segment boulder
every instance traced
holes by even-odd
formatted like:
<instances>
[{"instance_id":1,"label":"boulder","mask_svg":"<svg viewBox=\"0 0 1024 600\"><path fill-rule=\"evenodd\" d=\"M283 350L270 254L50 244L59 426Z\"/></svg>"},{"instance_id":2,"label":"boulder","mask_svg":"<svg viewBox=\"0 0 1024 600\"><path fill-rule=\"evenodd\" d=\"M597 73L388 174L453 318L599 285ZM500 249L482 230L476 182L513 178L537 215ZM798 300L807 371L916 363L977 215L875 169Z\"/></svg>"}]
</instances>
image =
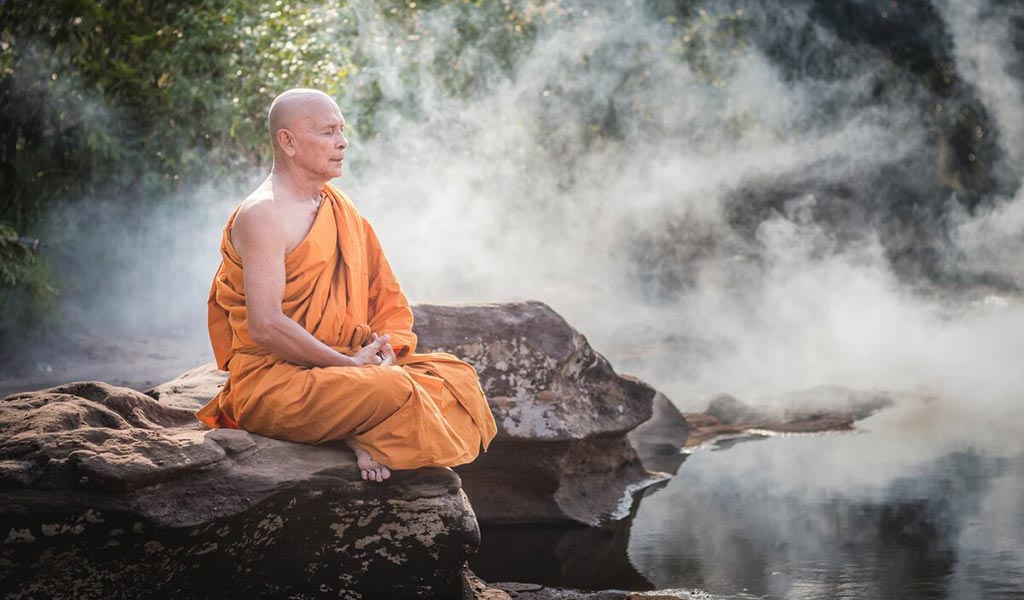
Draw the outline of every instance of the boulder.
<instances>
[{"instance_id":1,"label":"boulder","mask_svg":"<svg viewBox=\"0 0 1024 600\"><path fill-rule=\"evenodd\" d=\"M0 580L3 589L14 597L86 598L188 597L193 598L252 597L443 597L462 598L464 591L463 565L479 544L479 527L457 476L450 468L397 472L383 484L361 481L352 453L342 443L311 446L278 441L236 430L207 430L178 401L162 403L142 393L99 383L77 383L7 397L0 402ZM204 390L217 377L202 375Z\"/></svg>"},{"instance_id":2,"label":"boulder","mask_svg":"<svg viewBox=\"0 0 1024 600\"><path fill-rule=\"evenodd\" d=\"M583 336L541 301L516 303L458 306L414 305L420 352L442 351L451 353L474 365L499 428L490 450L471 464L456 468L479 520L486 524L517 524L551 522L595 524L603 520L626 517L635 492L667 476L648 472L633 446L636 442L643 452L667 454L669 459L660 461L652 454L651 464L673 471L686 435L685 422L671 403L663 396L654 404L655 390L631 376L616 374L606 359L592 349ZM195 410L213 396L227 376L209 363L147 392L165 405ZM657 408L656 418L636 435L629 433L652 418L652 405Z\"/></svg>"},{"instance_id":3,"label":"boulder","mask_svg":"<svg viewBox=\"0 0 1024 600\"><path fill-rule=\"evenodd\" d=\"M460 306L416 305L414 309L420 352L441 351L453 354L475 366L499 429L489 451L471 464L456 468L482 524L514 524L548 522L576 522L590 525L627 516L634 493L666 476L648 473L630 442L627 433L651 418L655 389L636 378L616 374L606 359L592 349L585 338L545 303L531 302Z\"/></svg>"}]
</instances>

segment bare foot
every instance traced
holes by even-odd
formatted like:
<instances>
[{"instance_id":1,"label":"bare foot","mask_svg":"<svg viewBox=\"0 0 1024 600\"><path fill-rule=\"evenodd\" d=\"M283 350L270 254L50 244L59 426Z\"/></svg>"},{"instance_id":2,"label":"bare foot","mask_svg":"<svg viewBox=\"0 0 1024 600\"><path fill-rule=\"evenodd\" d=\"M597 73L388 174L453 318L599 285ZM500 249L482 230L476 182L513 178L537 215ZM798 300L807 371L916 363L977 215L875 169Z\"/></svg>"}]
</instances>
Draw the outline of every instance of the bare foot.
<instances>
[{"instance_id":1,"label":"bare foot","mask_svg":"<svg viewBox=\"0 0 1024 600\"><path fill-rule=\"evenodd\" d=\"M390 469L372 458L370 454L363 448L356 443L353 439L349 438L344 441L354 452L357 458L357 464L360 469L362 479L381 482L390 477L391 473Z\"/></svg>"}]
</instances>

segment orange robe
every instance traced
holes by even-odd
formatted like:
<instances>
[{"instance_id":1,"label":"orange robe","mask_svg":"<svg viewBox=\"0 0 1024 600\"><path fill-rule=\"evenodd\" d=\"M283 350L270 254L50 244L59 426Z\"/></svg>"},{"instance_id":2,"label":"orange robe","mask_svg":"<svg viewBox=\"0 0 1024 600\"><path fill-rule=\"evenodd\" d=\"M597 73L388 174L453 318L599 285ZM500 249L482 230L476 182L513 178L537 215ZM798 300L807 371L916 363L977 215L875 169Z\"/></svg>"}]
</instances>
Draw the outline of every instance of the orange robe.
<instances>
[{"instance_id":1,"label":"orange robe","mask_svg":"<svg viewBox=\"0 0 1024 600\"><path fill-rule=\"evenodd\" d=\"M312 444L353 437L374 459L394 469L461 465L476 459L482 444L485 451L497 429L473 367L447 353L417 354L412 311L384 255L374 231L346 196L328 183L313 225L302 242L285 256L286 284L281 310L326 345L351 356L368 342L371 333L388 334L398 359L396 365L382 366L308 368L285 361L254 343L248 332L242 261L229 240L235 214L227 221L221 243L222 262L215 276L209 298L209 331L218 368L230 371L226 386L195 415L208 426L239 428L268 437Z\"/></svg>"}]
</instances>

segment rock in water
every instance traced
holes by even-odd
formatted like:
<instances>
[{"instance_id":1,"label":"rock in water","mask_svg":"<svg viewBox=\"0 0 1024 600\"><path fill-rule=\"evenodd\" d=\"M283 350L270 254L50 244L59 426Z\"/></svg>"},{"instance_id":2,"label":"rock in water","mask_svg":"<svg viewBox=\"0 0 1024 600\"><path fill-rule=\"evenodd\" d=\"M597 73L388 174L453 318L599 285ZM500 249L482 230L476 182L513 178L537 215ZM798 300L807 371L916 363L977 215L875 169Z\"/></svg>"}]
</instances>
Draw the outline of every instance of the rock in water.
<instances>
[{"instance_id":1,"label":"rock in water","mask_svg":"<svg viewBox=\"0 0 1024 600\"><path fill-rule=\"evenodd\" d=\"M310 446L279 441L235 430L208 430L197 421L185 402L163 404L140 392L99 383L75 383L37 392L13 395L0 401L0 567L0 586L10 597L87 598L362 597L463 597L463 564L479 545L479 527L457 476L450 468L397 472L383 484L361 481L352 453L341 443ZM216 376L210 375L202 385L216 385Z\"/></svg>"},{"instance_id":2,"label":"rock in water","mask_svg":"<svg viewBox=\"0 0 1024 600\"><path fill-rule=\"evenodd\" d=\"M588 524L626 516L633 492L659 479L645 469L626 434L651 417L655 389L633 377L617 375L604 357L594 351L581 334L541 301L493 305L441 306L420 304L414 307L420 351L446 351L475 366L498 425L498 433L488 452L473 463L457 468L481 523L502 524L572 521Z\"/></svg>"},{"instance_id":3,"label":"rock in water","mask_svg":"<svg viewBox=\"0 0 1024 600\"><path fill-rule=\"evenodd\" d=\"M711 442L723 447L739 440L761 438L770 434L786 435L846 431L852 431L856 421L866 418L881 409L893 404L892 394L885 392L866 392L834 386L818 386L761 400L756 408L726 394L718 394L709 399L708 407L704 413L686 413L685 418L690 430L685 445L690 448Z\"/></svg>"}]
</instances>

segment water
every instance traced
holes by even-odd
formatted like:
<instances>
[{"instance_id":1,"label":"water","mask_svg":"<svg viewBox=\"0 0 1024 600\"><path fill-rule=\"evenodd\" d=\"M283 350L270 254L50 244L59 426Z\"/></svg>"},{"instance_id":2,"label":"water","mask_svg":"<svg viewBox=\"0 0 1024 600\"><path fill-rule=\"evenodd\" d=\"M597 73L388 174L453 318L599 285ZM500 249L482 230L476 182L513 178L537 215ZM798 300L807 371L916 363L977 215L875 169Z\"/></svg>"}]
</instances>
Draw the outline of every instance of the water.
<instances>
[{"instance_id":1,"label":"water","mask_svg":"<svg viewBox=\"0 0 1024 600\"><path fill-rule=\"evenodd\" d=\"M1019 414L973 415L936 401L908 400L861 423L861 433L757 440L693 454L668 484L646 492L632 520L601 530L485 529L481 554L473 567L487 581L526 581L588 589L698 588L723 595L748 593L769 598L804 599L1024 599L1024 454L1013 434L1021 431Z\"/></svg>"}]
</instances>

